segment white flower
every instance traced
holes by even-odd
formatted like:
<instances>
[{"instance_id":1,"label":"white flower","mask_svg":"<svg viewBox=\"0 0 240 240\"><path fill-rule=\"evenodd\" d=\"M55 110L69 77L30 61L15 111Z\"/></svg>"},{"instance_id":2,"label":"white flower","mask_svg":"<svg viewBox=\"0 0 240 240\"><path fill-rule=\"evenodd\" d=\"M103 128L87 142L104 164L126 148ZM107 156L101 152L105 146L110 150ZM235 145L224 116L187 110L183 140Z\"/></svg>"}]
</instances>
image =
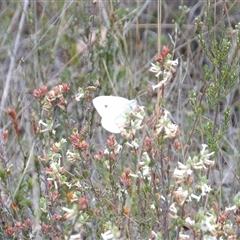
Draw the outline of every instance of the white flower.
<instances>
[{"instance_id":1,"label":"white flower","mask_svg":"<svg viewBox=\"0 0 240 240\"><path fill-rule=\"evenodd\" d=\"M60 141L61 145L63 143L67 143L67 140L64 138L63 137Z\"/></svg>"},{"instance_id":2,"label":"white flower","mask_svg":"<svg viewBox=\"0 0 240 240\"><path fill-rule=\"evenodd\" d=\"M205 235L204 237L203 235L203 240L217 240L217 238L218 237L214 236ZM221 239L221 238L220 237L220 239Z\"/></svg>"},{"instance_id":3,"label":"white flower","mask_svg":"<svg viewBox=\"0 0 240 240\"><path fill-rule=\"evenodd\" d=\"M131 124L130 125L133 130L136 130L141 128L142 120L140 119L134 119L136 120L131 120Z\"/></svg>"},{"instance_id":4,"label":"white flower","mask_svg":"<svg viewBox=\"0 0 240 240\"><path fill-rule=\"evenodd\" d=\"M138 163L140 164L140 169L138 173L139 175L145 177L145 176L149 176L150 172L150 169L148 165L146 165L142 162Z\"/></svg>"},{"instance_id":5,"label":"white flower","mask_svg":"<svg viewBox=\"0 0 240 240\"><path fill-rule=\"evenodd\" d=\"M152 238L157 239L158 239L157 236L156 231L155 233L152 229L151 234L151 238L149 238L149 240L154 239Z\"/></svg>"},{"instance_id":6,"label":"white flower","mask_svg":"<svg viewBox=\"0 0 240 240\"><path fill-rule=\"evenodd\" d=\"M178 162L178 168L183 170L184 169L185 170L189 168L183 164L184 163Z\"/></svg>"},{"instance_id":7,"label":"white flower","mask_svg":"<svg viewBox=\"0 0 240 240\"><path fill-rule=\"evenodd\" d=\"M152 63L151 64L152 66L149 71L157 74L155 76L157 77L164 72L162 71L161 71L160 67Z\"/></svg>"},{"instance_id":8,"label":"white flower","mask_svg":"<svg viewBox=\"0 0 240 240\"><path fill-rule=\"evenodd\" d=\"M59 164L55 162L51 162L50 165L51 169L55 172L58 172L60 168L60 165Z\"/></svg>"},{"instance_id":9,"label":"white flower","mask_svg":"<svg viewBox=\"0 0 240 240\"><path fill-rule=\"evenodd\" d=\"M106 148L105 147L104 153L105 155L109 155L110 153L108 149Z\"/></svg>"},{"instance_id":10,"label":"white flower","mask_svg":"<svg viewBox=\"0 0 240 240\"><path fill-rule=\"evenodd\" d=\"M205 219L201 221L201 230L204 232L209 232L213 233L214 232L216 227L218 226L215 224L216 220L214 216L210 214L207 214L207 216L205 216Z\"/></svg>"},{"instance_id":11,"label":"white flower","mask_svg":"<svg viewBox=\"0 0 240 240\"><path fill-rule=\"evenodd\" d=\"M205 170L214 165L214 161L209 159L213 154L214 156L214 152L209 153L208 148L207 150L208 146L206 144L202 144L202 150L200 152L200 156L194 156L193 159L190 159L188 160L192 162L192 167L195 169L205 169Z\"/></svg>"},{"instance_id":12,"label":"white flower","mask_svg":"<svg viewBox=\"0 0 240 240\"><path fill-rule=\"evenodd\" d=\"M80 92L75 95L74 96L74 97L76 101L80 101L85 95L83 90L84 89L80 88L79 87L78 92Z\"/></svg>"},{"instance_id":13,"label":"white flower","mask_svg":"<svg viewBox=\"0 0 240 240\"><path fill-rule=\"evenodd\" d=\"M202 147L201 154L204 154L206 150L208 147L208 145L206 144L202 144Z\"/></svg>"},{"instance_id":14,"label":"white flower","mask_svg":"<svg viewBox=\"0 0 240 240\"><path fill-rule=\"evenodd\" d=\"M53 122L51 121L49 121L46 123L41 120L39 120L39 126L41 130L39 131L42 132L52 131L53 126Z\"/></svg>"},{"instance_id":15,"label":"white flower","mask_svg":"<svg viewBox=\"0 0 240 240\"><path fill-rule=\"evenodd\" d=\"M181 170L176 168L173 173L173 178L179 179L183 179L186 178L187 175L189 175L191 174L188 174L188 170Z\"/></svg>"},{"instance_id":16,"label":"white flower","mask_svg":"<svg viewBox=\"0 0 240 240\"><path fill-rule=\"evenodd\" d=\"M78 159L79 159L79 153L75 152L71 152L69 149L66 154L67 159L68 161L73 163L74 162Z\"/></svg>"},{"instance_id":17,"label":"white flower","mask_svg":"<svg viewBox=\"0 0 240 240\"><path fill-rule=\"evenodd\" d=\"M139 145L139 143L135 140L133 141L129 142L131 143L127 142L126 141L126 145L132 148L137 149L138 149Z\"/></svg>"},{"instance_id":18,"label":"white flower","mask_svg":"<svg viewBox=\"0 0 240 240\"><path fill-rule=\"evenodd\" d=\"M114 148L114 154L118 154L122 149L122 145L121 144L117 144Z\"/></svg>"},{"instance_id":19,"label":"white flower","mask_svg":"<svg viewBox=\"0 0 240 240\"><path fill-rule=\"evenodd\" d=\"M171 66L176 67L178 64L178 59L174 60L169 60L165 62L167 63L165 63L167 66Z\"/></svg>"},{"instance_id":20,"label":"white flower","mask_svg":"<svg viewBox=\"0 0 240 240\"><path fill-rule=\"evenodd\" d=\"M177 210L175 206L175 203L171 204L171 205L169 209L171 212L176 214L177 212Z\"/></svg>"},{"instance_id":21,"label":"white flower","mask_svg":"<svg viewBox=\"0 0 240 240\"><path fill-rule=\"evenodd\" d=\"M65 207L62 207L62 210L68 213L73 214L75 212L73 211L75 210L71 209Z\"/></svg>"},{"instance_id":22,"label":"white flower","mask_svg":"<svg viewBox=\"0 0 240 240\"><path fill-rule=\"evenodd\" d=\"M150 205L150 209L154 209L152 210L156 209L155 205L153 204L152 204Z\"/></svg>"},{"instance_id":23,"label":"white flower","mask_svg":"<svg viewBox=\"0 0 240 240\"><path fill-rule=\"evenodd\" d=\"M186 166L180 162L178 162L178 168L175 168L174 172L173 173L173 178L177 179L178 180L183 180L189 177L193 172L193 171Z\"/></svg>"},{"instance_id":24,"label":"white flower","mask_svg":"<svg viewBox=\"0 0 240 240\"><path fill-rule=\"evenodd\" d=\"M202 149L200 153L201 157L200 158L203 163L204 164L209 166L213 166L214 165L214 161L210 160L209 158L213 155L214 155L215 152L211 152L210 154L207 148L209 147L205 144L202 144Z\"/></svg>"},{"instance_id":25,"label":"white flower","mask_svg":"<svg viewBox=\"0 0 240 240\"><path fill-rule=\"evenodd\" d=\"M74 97L76 101L80 101L84 96L84 93L79 93L74 96Z\"/></svg>"},{"instance_id":26,"label":"white flower","mask_svg":"<svg viewBox=\"0 0 240 240\"><path fill-rule=\"evenodd\" d=\"M200 195L204 196L212 190L211 187L206 184L204 184L201 186L202 194Z\"/></svg>"},{"instance_id":27,"label":"white flower","mask_svg":"<svg viewBox=\"0 0 240 240\"><path fill-rule=\"evenodd\" d=\"M189 194L187 190L185 190L181 187L180 187L175 191L173 193L174 199L182 206L185 202Z\"/></svg>"},{"instance_id":28,"label":"white flower","mask_svg":"<svg viewBox=\"0 0 240 240\"><path fill-rule=\"evenodd\" d=\"M138 175L136 174L131 173L128 175L134 178L138 178Z\"/></svg>"},{"instance_id":29,"label":"white flower","mask_svg":"<svg viewBox=\"0 0 240 240\"><path fill-rule=\"evenodd\" d=\"M168 118L169 112L165 110L164 115L160 117L160 118L157 125L156 126L156 133L157 135L161 133L164 130L165 135L164 138L175 137L178 131L178 125L175 124Z\"/></svg>"},{"instance_id":30,"label":"white flower","mask_svg":"<svg viewBox=\"0 0 240 240\"><path fill-rule=\"evenodd\" d=\"M158 88L162 87L163 85L166 86L169 81L170 80L172 75L171 72L168 72L164 71L163 74L163 80L158 83L157 85L153 85L152 87L153 91Z\"/></svg>"},{"instance_id":31,"label":"white flower","mask_svg":"<svg viewBox=\"0 0 240 240\"><path fill-rule=\"evenodd\" d=\"M79 240L80 239L79 236L80 234L78 232L77 234L71 235L69 239L70 240Z\"/></svg>"},{"instance_id":32,"label":"white flower","mask_svg":"<svg viewBox=\"0 0 240 240\"><path fill-rule=\"evenodd\" d=\"M103 239L104 240L114 240L114 236L110 230L106 231L106 232L101 234L101 236Z\"/></svg>"},{"instance_id":33,"label":"white flower","mask_svg":"<svg viewBox=\"0 0 240 240\"><path fill-rule=\"evenodd\" d=\"M144 163L148 165L150 162L151 161L149 156L147 152L143 152L142 157L142 159L141 159Z\"/></svg>"},{"instance_id":34,"label":"white flower","mask_svg":"<svg viewBox=\"0 0 240 240\"><path fill-rule=\"evenodd\" d=\"M199 202L201 198L201 196L198 196L194 194L192 194L188 197L191 199L192 198L197 200L197 202Z\"/></svg>"},{"instance_id":35,"label":"white flower","mask_svg":"<svg viewBox=\"0 0 240 240\"><path fill-rule=\"evenodd\" d=\"M190 236L186 234L180 233L179 236L179 240L186 240L190 239Z\"/></svg>"},{"instance_id":36,"label":"white flower","mask_svg":"<svg viewBox=\"0 0 240 240\"><path fill-rule=\"evenodd\" d=\"M189 217L188 216L185 220L185 221L188 227L189 226L194 226L195 224L195 220L193 220Z\"/></svg>"},{"instance_id":37,"label":"white flower","mask_svg":"<svg viewBox=\"0 0 240 240\"><path fill-rule=\"evenodd\" d=\"M139 147L139 143L135 140L133 141L131 141L131 145L136 149L140 148Z\"/></svg>"},{"instance_id":38,"label":"white flower","mask_svg":"<svg viewBox=\"0 0 240 240\"><path fill-rule=\"evenodd\" d=\"M164 84L165 86L165 84L167 81L167 79L165 79L161 81L156 85L153 85L152 88L154 92L157 88L161 88Z\"/></svg>"},{"instance_id":39,"label":"white flower","mask_svg":"<svg viewBox=\"0 0 240 240\"><path fill-rule=\"evenodd\" d=\"M134 112L134 116L139 119L143 120L145 116L145 109L144 111L145 107L143 106L138 106L137 111Z\"/></svg>"},{"instance_id":40,"label":"white flower","mask_svg":"<svg viewBox=\"0 0 240 240\"><path fill-rule=\"evenodd\" d=\"M172 66L177 66L178 64L178 59L172 61Z\"/></svg>"},{"instance_id":41,"label":"white flower","mask_svg":"<svg viewBox=\"0 0 240 240\"><path fill-rule=\"evenodd\" d=\"M230 207L227 207L226 206L225 211L232 211L236 209L237 208L235 204L234 206Z\"/></svg>"}]
</instances>

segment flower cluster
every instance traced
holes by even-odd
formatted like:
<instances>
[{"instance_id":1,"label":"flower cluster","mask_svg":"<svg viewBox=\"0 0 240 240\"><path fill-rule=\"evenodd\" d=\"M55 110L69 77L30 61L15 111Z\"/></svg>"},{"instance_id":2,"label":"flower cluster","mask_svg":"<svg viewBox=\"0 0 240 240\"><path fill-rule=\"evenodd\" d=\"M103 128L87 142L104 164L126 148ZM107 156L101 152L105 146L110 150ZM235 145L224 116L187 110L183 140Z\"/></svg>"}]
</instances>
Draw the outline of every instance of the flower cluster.
<instances>
[{"instance_id":1,"label":"flower cluster","mask_svg":"<svg viewBox=\"0 0 240 240\"><path fill-rule=\"evenodd\" d=\"M69 138L72 143L74 149L79 149L83 151L87 151L89 147L88 143L83 139L82 140L80 133L79 135L78 131L74 131L70 137Z\"/></svg>"},{"instance_id":2,"label":"flower cluster","mask_svg":"<svg viewBox=\"0 0 240 240\"><path fill-rule=\"evenodd\" d=\"M47 92L47 88L45 85L41 87L37 90L34 90L33 94L36 99L43 105L43 109L48 110L49 110L53 107L55 107L57 106L61 108L65 108L67 106L67 102L65 98L64 99L64 94L68 92L70 89L70 85L65 83L62 84L57 86L52 87L52 89L51 90Z\"/></svg>"},{"instance_id":3,"label":"flower cluster","mask_svg":"<svg viewBox=\"0 0 240 240\"><path fill-rule=\"evenodd\" d=\"M35 89L33 93L34 97L39 100L44 97L45 97L45 96L47 92L47 86L44 85L42 86L37 90Z\"/></svg>"},{"instance_id":4,"label":"flower cluster","mask_svg":"<svg viewBox=\"0 0 240 240\"><path fill-rule=\"evenodd\" d=\"M31 221L28 217L28 219L26 219L24 223L20 222L19 221L15 223L15 226L11 227L13 226L6 226L5 229L7 235L9 236L13 236L17 234L18 230L23 230L26 234L26 232L31 231L32 225Z\"/></svg>"},{"instance_id":5,"label":"flower cluster","mask_svg":"<svg viewBox=\"0 0 240 240\"><path fill-rule=\"evenodd\" d=\"M152 63L151 62L151 67L149 71L154 73L157 78L161 75L162 76L162 80L156 85L152 86L153 90L160 88L163 86L164 86L168 85L172 77L172 73L176 72L175 71L174 66L175 68L178 64L178 59L174 60L171 60L172 57L170 53L170 49L166 46L163 46L161 53L155 59L157 63L156 64Z\"/></svg>"},{"instance_id":6,"label":"flower cluster","mask_svg":"<svg viewBox=\"0 0 240 240\"><path fill-rule=\"evenodd\" d=\"M152 63L151 62L150 72L153 72L158 79L160 75L161 77L160 81L155 85L151 85L153 90L159 89L163 89L170 83L172 78L175 71L174 66L175 68L178 64L178 60L171 60L172 57L170 53L170 49L166 46L163 46L161 53L155 59L157 63L156 64ZM175 124L169 119L170 113L165 109L161 115L159 120L158 118L155 126L156 128L156 134L159 135L160 133L164 134L164 138L172 138L178 135L180 132L177 125Z\"/></svg>"},{"instance_id":7,"label":"flower cluster","mask_svg":"<svg viewBox=\"0 0 240 240\"><path fill-rule=\"evenodd\" d=\"M117 142L115 137L114 135L110 135L107 139L107 145L104 151L104 154L108 156L110 161L112 161L112 162L116 160L117 155L121 152L122 148L122 145Z\"/></svg>"},{"instance_id":8,"label":"flower cluster","mask_svg":"<svg viewBox=\"0 0 240 240\"><path fill-rule=\"evenodd\" d=\"M176 190L173 191L173 198L174 202L171 207L171 215L174 219L178 217L178 213L177 206L183 206L194 201L198 202L209 194L212 190L208 184L207 179L204 175L199 178L202 172L202 170L206 170L213 166L215 160L209 160L214 154L214 152L209 152L207 144L203 144L201 150L199 154L193 157L189 157L185 164L178 161L178 165L173 172L172 176L175 182L175 185L178 186ZM207 236L215 236L219 224L216 224L216 216L209 213L202 215L198 212L198 217L190 216L186 217L185 221L185 225L190 229L195 229L197 225L201 231ZM189 235L182 232L181 233L186 239L190 239ZM196 181L199 179L199 182Z\"/></svg>"},{"instance_id":9,"label":"flower cluster","mask_svg":"<svg viewBox=\"0 0 240 240\"><path fill-rule=\"evenodd\" d=\"M47 87L45 85L41 86L38 90L34 90L33 94L34 96L38 101L41 105L42 109L49 112L51 110L52 114L55 111L52 111L54 108L58 107L62 109L65 109L67 105L67 101L64 96L64 94L68 92L70 89L70 85L65 83L52 87L50 91L47 91ZM38 133L50 132L55 135L55 130L57 126L58 125L55 125L53 120L53 116L49 115L48 114L48 119L45 120L41 119L39 120L38 125L34 115L32 115L33 128L34 130L35 135Z\"/></svg>"},{"instance_id":10,"label":"flower cluster","mask_svg":"<svg viewBox=\"0 0 240 240\"><path fill-rule=\"evenodd\" d=\"M120 129L121 135L127 138L127 139L132 137L131 136L136 134L136 131L142 128L142 122L145 116L145 113L144 106L141 106L137 105L130 110L132 111L126 111L124 114L125 121L124 125L120 126L119 125ZM134 101L136 100L131 100Z\"/></svg>"},{"instance_id":11,"label":"flower cluster","mask_svg":"<svg viewBox=\"0 0 240 240\"><path fill-rule=\"evenodd\" d=\"M132 182L130 175L131 171L129 168L126 168L122 174L121 173L120 179L120 183L126 188L130 186L131 186Z\"/></svg>"},{"instance_id":12,"label":"flower cluster","mask_svg":"<svg viewBox=\"0 0 240 240\"><path fill-rule=\"evenodd\" d=\"M155 125L156 130L155 131L158 136L161 133L163 133L163 138L172 138L176 136L180 133L178 126L179 125L174 124L169 117L170 115L170 113L166 110L164 110L164 113L160 117L158 121L156 127Z\"/></svg>"}]
</instances>

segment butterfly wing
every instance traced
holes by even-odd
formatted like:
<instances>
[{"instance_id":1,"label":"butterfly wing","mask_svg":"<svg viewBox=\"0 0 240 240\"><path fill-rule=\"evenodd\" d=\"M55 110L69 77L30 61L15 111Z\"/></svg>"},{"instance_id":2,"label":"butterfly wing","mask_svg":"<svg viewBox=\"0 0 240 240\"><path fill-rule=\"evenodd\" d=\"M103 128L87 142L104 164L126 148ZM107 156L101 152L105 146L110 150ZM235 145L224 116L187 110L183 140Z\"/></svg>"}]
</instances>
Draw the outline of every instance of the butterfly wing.
<instances>
[{"instance_id":1,"label":"butterfly wing","mask_svg":"<svg viewBox=\"0 0 240 240\"><path fill-rule=\"evenodd\" d=\"M101 122L103 127L108 131L114 133L120 133L120 126L124 126L126 119L124 116L126 109L129 105L130 101L127 99L121 97L113 96L100 96L98 97L93 99L93 104L96 109L102 118Z\"/></svg>"},{"instance_id":2,"label":"butterfly wing","mask_svg":"<svg viewBox=\"0 0 240 240\"><path fill-rule=\"evenodd\" d=\"M116 124L116 119L112 119L107 117L103 117L105 118L102 118L101 123L102 127L108 131L112 133L120 133L120 126L118 121ZM124 118L122 122L121 120L122 124L121 125L125 124L124 123Z\"/></svg>"},{"instance_id":3,"label":"butterfly wing","mask_svg":"<svg viewBox=\"0 0 240 240\"><path fill-rule=\"evenodd\" d=\"M102 117L109 116L109 115L113 116L113 115L115 116L121 113L129 102L129 100L121 97L113 96L100 96L93 99L93 104L96 109L100 115Z\"/></svg>"}]
</instances>

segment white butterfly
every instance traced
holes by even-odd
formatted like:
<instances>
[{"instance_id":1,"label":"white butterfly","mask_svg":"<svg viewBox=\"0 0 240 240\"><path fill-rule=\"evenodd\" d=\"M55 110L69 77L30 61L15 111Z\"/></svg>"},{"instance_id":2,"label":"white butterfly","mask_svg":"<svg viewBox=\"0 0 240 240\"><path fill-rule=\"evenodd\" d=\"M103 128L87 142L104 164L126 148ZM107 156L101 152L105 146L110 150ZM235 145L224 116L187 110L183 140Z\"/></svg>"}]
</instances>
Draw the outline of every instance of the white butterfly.
<instances>
[{"instance_id":1,"label":"white butterfly","mask_svg":"<svg viewBox=\"0 0 240 240\"><path fill-rule=\"evenodd\" d=\"M136 109L138 105L136 100L129 100L125 98L114 96L100 96L93 99L93 104L96 109L101 117L102 117L101 123L103 127L104 128L108 131L114 133L120 133L122 128L123 129L126 125L127 121L127 117L126 115L130 113Z\"/></svg>"}]
</instances>

